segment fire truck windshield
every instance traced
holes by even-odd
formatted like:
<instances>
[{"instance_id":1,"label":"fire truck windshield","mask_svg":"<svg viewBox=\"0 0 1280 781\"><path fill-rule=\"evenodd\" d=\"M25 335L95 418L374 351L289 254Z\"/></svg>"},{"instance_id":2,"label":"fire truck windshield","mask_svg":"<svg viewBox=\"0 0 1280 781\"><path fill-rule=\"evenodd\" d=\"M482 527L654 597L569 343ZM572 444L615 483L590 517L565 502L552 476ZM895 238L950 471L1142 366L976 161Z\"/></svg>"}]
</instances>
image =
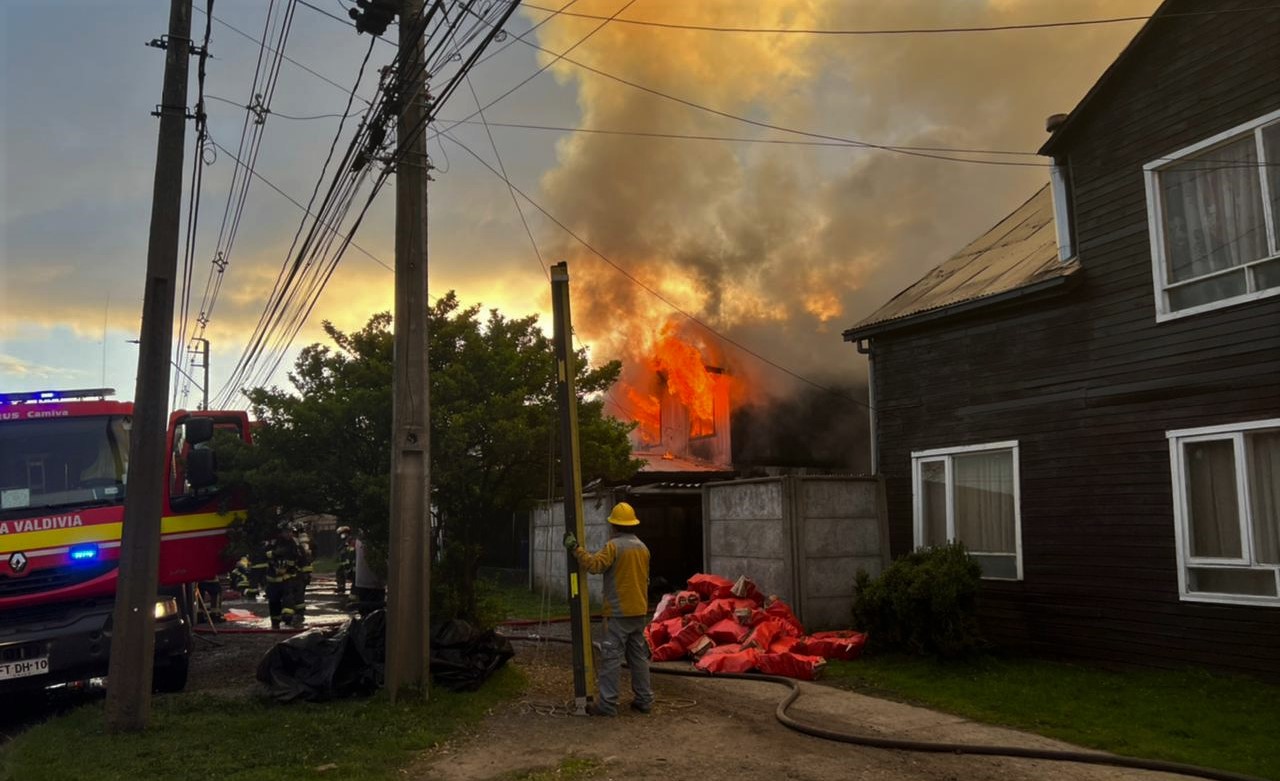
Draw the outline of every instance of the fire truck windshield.
<instances>
[{"instance_id":1,"label":"fire truck windshield","mask_svg":"<svg viewBox=\"0 0 1280 781\"><path fill-rule=\"evenodd\" d=\"M27 509L120 503L124 501L131 420L128 416L95 416L11 421L0 424L0 515L11 518Z\"/></svg>"}]
</instances>

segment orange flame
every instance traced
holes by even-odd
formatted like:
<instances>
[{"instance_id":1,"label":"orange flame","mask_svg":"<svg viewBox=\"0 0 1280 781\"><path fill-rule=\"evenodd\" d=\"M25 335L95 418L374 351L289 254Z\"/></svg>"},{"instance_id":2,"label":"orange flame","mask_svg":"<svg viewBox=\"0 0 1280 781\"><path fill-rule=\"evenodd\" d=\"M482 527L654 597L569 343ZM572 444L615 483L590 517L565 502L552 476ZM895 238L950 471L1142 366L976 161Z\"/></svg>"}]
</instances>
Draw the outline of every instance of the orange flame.
<instances>
[{"instance_id":1,"label":"orange flame","mask_svg":"<svg viewBox=\"0 0 1280 781\"><path fill-rule=\"evenodd\" d=\"M689 410L691 423L690 436L704 436L714 432L714 380L707 370L702 354L698 348L680 339L673 324L668 322L663 328L650 360L653 369L666 376L666 388Z\"/></svg>"},{"instance_id":2,"label":"orange flame","mask_svg":"<svg viewBox=\"0 0 1280 781\"><path fill-rule=\"evenodd\" d=\"M661 441L661 431L660 400L651 394L641 393L631 386L626 387L627 398L630 403L629 409L638 425L638 429L644 442L656 443Z\"/></svg>"}]
</instances>

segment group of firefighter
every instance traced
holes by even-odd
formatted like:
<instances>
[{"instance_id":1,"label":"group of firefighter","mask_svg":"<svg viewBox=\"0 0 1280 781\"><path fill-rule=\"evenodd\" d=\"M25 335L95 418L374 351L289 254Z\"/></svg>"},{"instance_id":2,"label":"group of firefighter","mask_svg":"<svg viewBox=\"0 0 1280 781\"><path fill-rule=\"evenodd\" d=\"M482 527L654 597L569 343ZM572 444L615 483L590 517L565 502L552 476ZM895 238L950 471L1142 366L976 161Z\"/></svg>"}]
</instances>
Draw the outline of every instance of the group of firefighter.
<instances>
[{"instance_id":1,"label":"group of firefighter","mask_svg":"<svg viewBox=\"0 0 1280 781\"><path fill-rule=\"evenodd\" d=\"M306 524L297 520L280 522L275 538L261 542L248 556L242 557L230 574L231 585L247 599L255 600L264 595L268 604L272 629L299 628L305 624L306 590L310 584L314 568L314 553ZM345 595L347 582L354 579L356 559L356 535L350 527L342 526L337 529L339 541L336 575L337 594Z\"/></svg>"}]
</instances>

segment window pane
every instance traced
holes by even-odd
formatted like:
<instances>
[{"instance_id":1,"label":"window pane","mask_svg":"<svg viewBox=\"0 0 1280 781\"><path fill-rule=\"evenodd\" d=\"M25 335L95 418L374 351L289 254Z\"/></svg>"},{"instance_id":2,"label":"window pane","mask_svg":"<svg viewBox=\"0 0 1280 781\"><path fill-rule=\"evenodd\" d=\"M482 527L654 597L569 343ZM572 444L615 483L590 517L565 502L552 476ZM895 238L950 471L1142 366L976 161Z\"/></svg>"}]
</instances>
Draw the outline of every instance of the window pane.
<instances>
[{"instance_id":1,"label":"window pane","mask_svg":"<svg viewBox=\"0 0 1280 781\"><path fill-rule=\"evenodd\" d=\"M1158 174L1168 275L1171 282L1182 281L1265 257L1267 247L1256 143L1252 132L1236 141L1211 149L1162 169Z\"/></svg>"},{"instance_id":2,"label":"window pane","mask_svg":"<svg viewBox=\"0 0 1280 781\"><path fill-rule=\"evenodd\" d=\"M1251 268L1254 275L1254 289L1260 291L1280 287L1280 259L1275 259L1257 265Z\"/></svg>"},{"instance_id":3,"label":"window pane","mask_svg":"<svg viewBox=\"0 0 1280 781\"><path fill-rule=\"evenodd\" d=\"M947 542L946 525L946 492L945 461L925 461L920 464L921 482L921 507L923 526L923 536L921 546L930 547L943 545Z\"/></svg>"},{"instance_id":4,"label":"window pane","mask_svg":"<svg viewBox=\"0 0 1280 781\"><path fill-rule=\"evenodd\" d=\"M976 554L971 557L978 563L982 570L983 577L1007 579L1017 579L1017 560L1015 555L1002 555Z\"/></svg>"},{"instance_id":5,"label":"window pane","mask_svg":"<svg viewBox=\"0 0 1280 781\"><path fill-rule=\"evenodd\" d=\"M1240 271L1173 288L1168 291L1170 306L1173 312L1199 305L1243 295L1248 291L1244 268Z\"/></svg>"},{"instance_id":6,"label":"window pane","mask_svg":"<svg viewBox=\"0 0 1280 781\"><path fill-rule=\"evenodd\" d=\"M1252 432L1246 435L1246 450L1249 461L1249 484L1251 500L1254 559L1257 563L1280 564L1280 430Z\"/></svg>"},{"instance_id":7,"label":"window pane","mask_svg":"<svg viewBox=\"0 0 1280 781\"><path fill-rule=\"evenodd\" d=\"M1015 516L1012 451L954 456L953 461L956 538L972 551L987 553L1015 553Z\"/></svg>"},{"instance_id":8,"label":"window pane","mask_svg":"<svg viewBox=\"0 0 1280 781\"><path fill-rule=\"evenodd\" d=\"M1276 574L1273 570L1255 569L1217 569L1193 567L1188 570L1188 590L1192 592L1256 596L1277 596Z\"/></svg>"},{"instance_id":9,"label":"window pane","mask_svg":"<svg viewBox=\"0 0 1280 781\"><path fill-rule=\"evenodd\" d=\"M1265 170L1269 178L1270 197L1272 205L1272 213L1274 222L1273 229L1277 246L1280 246L1280 122L1267 127L1262 130L1263 143L1267 165Z\"/></svg>"},{"instance_id":10,"label":"window pane","mask_svg":"<svg viewBox=\"0 0 1280 781\"><path fill-rule=\"evenodd\" d=\"M1215 440L1188 443L1184 446L1187 486L1187 501L1189 514L1191 555L1198 558L1240 558L1242 550L1239 529L1239 513L1233 440Z\"/></svg>"}]
</instances>

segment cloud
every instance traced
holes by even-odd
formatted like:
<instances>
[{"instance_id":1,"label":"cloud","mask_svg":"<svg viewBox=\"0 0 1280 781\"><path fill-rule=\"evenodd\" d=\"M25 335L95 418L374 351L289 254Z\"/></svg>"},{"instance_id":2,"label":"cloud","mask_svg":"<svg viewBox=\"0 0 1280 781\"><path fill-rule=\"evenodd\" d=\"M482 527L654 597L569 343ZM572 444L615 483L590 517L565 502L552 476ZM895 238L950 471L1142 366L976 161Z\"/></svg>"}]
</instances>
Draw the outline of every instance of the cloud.
<instances>
[{"instance_id":1,"label":"cloud","mask_svg":"<svg viewBox=\"0 0 1280 781\"><path fill-rule=\"evenodd\" d=\"M86 376L86 372L80 370L43 365L7 354L0 353L0 375L14 377L20 380L45 379L71 379Z\"/></svg>"}]
</instances>

